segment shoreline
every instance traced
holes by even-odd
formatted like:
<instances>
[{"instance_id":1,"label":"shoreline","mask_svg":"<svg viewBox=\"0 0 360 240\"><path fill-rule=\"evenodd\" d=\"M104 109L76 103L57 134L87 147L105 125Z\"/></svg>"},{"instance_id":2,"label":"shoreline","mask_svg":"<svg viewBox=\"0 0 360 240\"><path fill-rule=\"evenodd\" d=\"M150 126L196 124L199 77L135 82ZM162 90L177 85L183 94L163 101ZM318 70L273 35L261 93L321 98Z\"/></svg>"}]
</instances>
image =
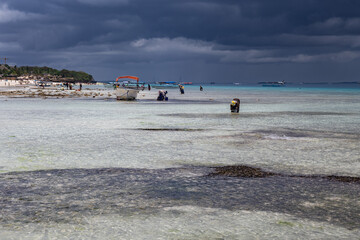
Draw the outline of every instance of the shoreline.
<instances>
[{"instance_id":1,"label":"shoreline","mask_svg":"<svg viewBox=\"0 0 360 240\"><path fill-rule=\"evenodd\" d=\"M0 87L0 97L19 98L78 98L94 98L98 97L105 98L116 97L115 93L111 90L93 89L82 89L81 91L77 89L73 90L69 90L57 88L44 88L32 87Z\"/></svg>"},{"instance_id":2,"label":"shoreline","mask_svg":"<svg viewBox=\"0 0 360 240\"><path fill-rule=\"evenodd\" d=\"M32 98L53 99L74 98L79 99L116 100L116 94L113 88L87 88L86 86L80 91L78 87L72 90L59 88L55 87L47 87L43 88L35 86L5 86L7 87L0 86L0 98ZM140 91L137 96L136 100L145 101L151 101L160 103L173 102L179 102L184 103L191 102L195 101L201 103L212 103L217 102L205 93L193 95L193 93L184 95L179 93L177 88L169 92L169 101L157 101L158 91L161 89L155 89L150 91L146 90ZM120 101L121 102L129 102L127 101Z\"/></svg>"}]
</instances>

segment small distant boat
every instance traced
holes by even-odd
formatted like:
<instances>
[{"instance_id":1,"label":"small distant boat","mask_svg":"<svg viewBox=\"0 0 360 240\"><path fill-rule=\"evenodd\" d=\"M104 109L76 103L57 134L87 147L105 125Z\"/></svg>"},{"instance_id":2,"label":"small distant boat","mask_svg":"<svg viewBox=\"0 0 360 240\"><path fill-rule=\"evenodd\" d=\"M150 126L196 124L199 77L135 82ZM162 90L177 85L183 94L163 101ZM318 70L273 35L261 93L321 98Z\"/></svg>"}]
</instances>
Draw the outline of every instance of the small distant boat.
<instances>
[{"instance_id":1,"label":"small distant boat","mask_svg":"<svg viewBox=\"0 0 360 240\"><path fill-rule=\"evenodd\" d=\"M46 87L50 87L51 85L51 83L43 81L36 81L35 84L37 87L42 87L42 88Z\"/></svg>"},{"instance_id":2,"label":"small distant boat","mask_svg":"<svg viewBox=\"0 0 360 240\"><path fill-rule=\"evenodd\" d=\"M136 99L138 94L140 90L144 90L144 86L143 84L142 89L139 84L139 79L138 77L130 76L121 76L116 79L116 83L114 84L115 88L115 92L117 100L127 100L127 101ZM118 82L119 79L123 79L121 78L126 78L136 80L136 84L134 85L128 81Z\"/></svg>"},{"instance_id":3,"label":"small distant boat","mask_svg":"<svg viewBox=\"0 0 360 240\"><path fill-rule=\"evenodd\" d=\"M162 82L156 82L156 84L152 84L151 87L158 89L164 89L173 88L177 88L179 87L177 82L173 81L166 81Z\"/></svg>"},{"instance_id":4,"label":"small distant boat","mask_svg":"<svg viewBox=\"0 0 360 240\"><path fill-rule=\"evenodd\" d=\"M285 86L286 82L285 84L285 81L280 81L278 82L260 82L258 83L263 85L261 86L268 87L280 87Z\"/></svg>"},{"instance_id":5,"label":"small distant boat","mask_svg":"<svg viewBox=\"0 0 360 240\"><path fill-rule=\"evenodd\" d=\"M232 84L236 85L240 85L240 83L236 82Z\"/></svg>"}]
</instances>

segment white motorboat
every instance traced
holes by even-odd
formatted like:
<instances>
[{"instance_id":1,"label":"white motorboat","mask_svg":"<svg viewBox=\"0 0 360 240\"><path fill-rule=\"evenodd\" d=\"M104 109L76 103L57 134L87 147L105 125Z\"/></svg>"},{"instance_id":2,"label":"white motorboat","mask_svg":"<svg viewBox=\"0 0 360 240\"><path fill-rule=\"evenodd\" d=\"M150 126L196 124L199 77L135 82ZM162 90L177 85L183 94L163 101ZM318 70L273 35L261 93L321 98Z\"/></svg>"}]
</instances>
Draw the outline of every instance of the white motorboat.
<instances>
[{"instance_id":1,"label":"white motorboat","mask_svg":"<svg viewBox=\"0 0 360 240\"><path fill-rule=\"evenodd\" d=\"M116 79L115 88L115 92L117 100L135 100L140 90L143 90L143 88L140 88L138 84L136 84L137 88L135 88L126 84L119 84L118 81L119 79L126 78L132 79L137 81L137 83L139 83L139 79L138 77L130 76L121 76Z\"/></svg>"},{"instance_id":2,"label":"white motorboat","mask_svg":"<svg viewBox=\"0 0 360 240\"><path fill-rule=\"evenodd\" d=\"M138 89L134 89L126 88L119 86L121 87L117 87L115 90L117 100L135 100L137 98L137 94L138 94L140 90Z\"/></svg>"}]
</instances>

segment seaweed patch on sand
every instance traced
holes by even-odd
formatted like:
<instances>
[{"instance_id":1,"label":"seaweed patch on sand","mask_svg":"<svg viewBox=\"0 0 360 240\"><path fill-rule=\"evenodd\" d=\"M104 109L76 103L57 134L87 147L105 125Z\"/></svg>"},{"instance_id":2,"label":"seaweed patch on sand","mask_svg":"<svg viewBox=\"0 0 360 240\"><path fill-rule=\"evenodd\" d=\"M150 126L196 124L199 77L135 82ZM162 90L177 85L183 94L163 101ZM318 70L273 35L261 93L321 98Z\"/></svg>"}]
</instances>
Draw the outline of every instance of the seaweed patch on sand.
<instances>
[{"instance_id":1,"label":"seaweed patch on sand","mask_svg":"<svg viewBox=\"0 0 360 240\"><path fill-rule=\"evenodd\" d=\"M263 170L260 168L256 168L248 166L242 165L236 165L234 166L230 166L214 167L215 171L211 173L207 176L223 176L232 177L255 178L262 178L274 176L289 177L302 178L325 179L331 181L360 184L360 177L343 176L329 175L292 175L277 173L272 172Z\"/></svg>"},{"instance_id":2,"label":"seaweed patch on sand","mask_svg":"<svg viewBox=\"0 0 360 240\"><path fill-rule=\"evenodd\" d=\"M189 132L198 131L204 131L204 129L197 129L181 128L140 128L135 130L150 131L191 131Z\"/></svg>"},{"instance_id":3,"label":"seaweed patch on sand","mask_svg":"<svg viewBox=\"0 0 360 240\"><path fill-rule=\"evenodd\" d=\"M132 217L136 215L142 218L156 214L163 209L168 207L189 206L237 211L241 210L271 212L290 214L298 218L304 218L322 222L326 222L351 229L360 229L359 185L324 179L287 177L247 166L227 167L218 168L219 178L207 176L214 169L207 167L190 167L155 169L106 168L94 169L72 169L44 170L24 172L13 172L0 174L0 227L8 227L12 229L19 229L28 224L38 224L42 226L69 224L75 224L86 227L88 217L116 215L122 218ZM242 176L243 178L222 177L229 172L234 176Z\"/></svg>"},{"instance_id":4,"label":"seaweed patch on sand","mask_svg":"<svg viewBox=\"0 0 360 240\"><path fill-rule=\"evenodd\" d=\"M331 181L336 181L350 183L355 183L360 184L360 177L341 176L329 175L331 176L326 176L322 178L325 178Z\"/></svg>"},{"instance_id":5,"label":"seaweed patch on sand","mask_svg":"<svg viewBox=\"0 0 360 240\"><path fill-rule=\"evenodd\" d=\"M262 169L241 165L237 166L231 166L215 167L215 171L214 172L209 174L209 176L224 176L235 177L256 178L260 178L274 176L279 176L280 174L264 171Z\"/></svg>"}]
</instances>

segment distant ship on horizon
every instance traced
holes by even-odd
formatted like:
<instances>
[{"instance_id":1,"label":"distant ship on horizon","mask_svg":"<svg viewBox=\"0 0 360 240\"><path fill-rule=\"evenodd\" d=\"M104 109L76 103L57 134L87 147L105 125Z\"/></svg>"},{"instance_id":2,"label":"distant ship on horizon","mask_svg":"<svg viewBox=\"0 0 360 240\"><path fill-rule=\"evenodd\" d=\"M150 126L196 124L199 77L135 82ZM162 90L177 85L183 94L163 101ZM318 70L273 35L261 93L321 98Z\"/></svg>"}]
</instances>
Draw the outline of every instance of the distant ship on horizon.
<instances>
[{"instance_id":1,"label":"distant ship on horizon","mask_svg":"<svg viewBox=\"0 0 360 240\"><path fill-rule=\"evenodd\" d=\"M285 86L286 82L285 84L285 81L279 81L277 82L260 82L257 84L262 84L262 86L267 87L280 87Z\"/></svg>"}]
</instances>

